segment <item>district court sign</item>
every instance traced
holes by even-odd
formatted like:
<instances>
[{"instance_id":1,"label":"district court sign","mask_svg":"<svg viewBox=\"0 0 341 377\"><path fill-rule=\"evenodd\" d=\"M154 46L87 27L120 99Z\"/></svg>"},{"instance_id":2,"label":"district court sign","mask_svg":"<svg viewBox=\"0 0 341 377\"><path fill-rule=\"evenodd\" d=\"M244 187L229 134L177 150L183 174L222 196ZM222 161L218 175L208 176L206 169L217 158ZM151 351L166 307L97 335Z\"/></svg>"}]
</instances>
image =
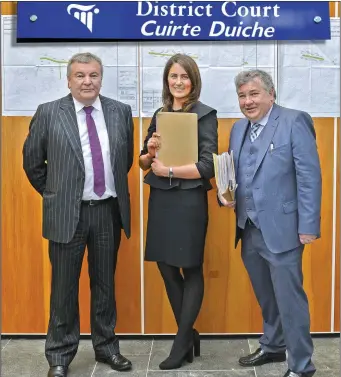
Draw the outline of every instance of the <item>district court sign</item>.
<instances>
[{"instance_id":1,"label":"district court sign","mask_svg":"<svg viewBox=\"0 0 341 377\"><path fill-rule=\"evenodd\" d=\"M329 2L308 2L304 1L286 2L241 2L227 1L223 2L197 1L178 2L166 1L157 1L67 2L59 1L51 2L22 2L18 1L18 11L17 42L47 41L77 41L158 40L189 41L234 40L321 40L330 39Z\"/></svg>"}]
</instances>

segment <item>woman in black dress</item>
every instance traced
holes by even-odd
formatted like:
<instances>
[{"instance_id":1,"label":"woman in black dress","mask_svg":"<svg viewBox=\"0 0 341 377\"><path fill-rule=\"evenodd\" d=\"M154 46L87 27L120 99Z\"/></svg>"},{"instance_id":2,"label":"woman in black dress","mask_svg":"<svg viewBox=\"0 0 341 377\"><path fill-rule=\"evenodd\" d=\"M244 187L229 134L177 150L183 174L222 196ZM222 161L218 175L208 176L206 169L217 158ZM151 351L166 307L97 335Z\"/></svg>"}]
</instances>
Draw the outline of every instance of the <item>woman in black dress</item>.
<instances>
[{"instance_id":1,"label":"woman in black dress","mask_svg":"<svg viewBox=\"0 0 341 377\"><path fill-rule=\"evenodd\" d=\"M204 292L203 257L208 220L207 193L212 187L209 181L214 175L214 169L212 153L217 153L218 146L217 123L217 114L216 110L200 102L201 80L199 69L195 61L189 56L182 54L175 54L166 64L163 76L163 107L157 110L152 118L140 157L140 167L144 170L150 169L144 180L150 187L148 221L145 256L145 260L157 262L178 327L177 333L169 357L160 364L160 369L172 369L179 368L185 360L193 362L193 349L196 356L200 354L200 345L199 334L192 328L200 310ZM155 153L162 143L162 135L156 134L156 115L158 111L175 111L198 113L198 162L190 165L170 167L163 165L162 161L155 158Z\"/></svg>"}]
</instances>

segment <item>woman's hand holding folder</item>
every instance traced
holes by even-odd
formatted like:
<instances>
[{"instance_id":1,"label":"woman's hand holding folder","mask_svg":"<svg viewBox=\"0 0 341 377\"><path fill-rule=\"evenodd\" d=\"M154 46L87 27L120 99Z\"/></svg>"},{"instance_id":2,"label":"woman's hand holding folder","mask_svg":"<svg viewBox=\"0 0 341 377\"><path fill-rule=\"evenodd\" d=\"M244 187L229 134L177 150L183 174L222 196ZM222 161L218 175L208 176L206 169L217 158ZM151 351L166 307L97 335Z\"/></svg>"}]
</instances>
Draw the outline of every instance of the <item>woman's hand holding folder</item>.
<instances>
[{"instance_id":1,"label":"woman's hand holding folder","mask_svg":"<svg viewBox=\"0 0 341 377\"><path fill-rule=\"evenodd\" d=\"M161 161L154 157L153 162L151 165L151 168L155 175L158 176L165 177L169 177L169 167L166 167Z\"/></svg>"},{"instance_id":2,"label":"woman's hand holding folder","mask_svg":"<svg viewBox=\"0 0 341 377\"><path fill-rule=\"evenodd\" d=\"M151 158L155 158L156 154L156 151L160 149L161 145L161 139L160 134L159 134L155 132L152 135L152 136L148 141L147 145L149 157Z\"/></svg>"},{"instance_id":3,"label":"woman's hand holding folder","mask_svg":"<svg viewBox=\"0 0 341 377\"><path fill-rule=\"evenodd\" d=\"M147 145L148 151L149 156L152 160L151 168L155 175L158 176L164 177L168 177L169 173L169 168L164 166L164 165L161 161L156 158L156 153L161 147L161 137L159 133L154 132L151 137L148 141Z\"/></svg>"}]
</instances>

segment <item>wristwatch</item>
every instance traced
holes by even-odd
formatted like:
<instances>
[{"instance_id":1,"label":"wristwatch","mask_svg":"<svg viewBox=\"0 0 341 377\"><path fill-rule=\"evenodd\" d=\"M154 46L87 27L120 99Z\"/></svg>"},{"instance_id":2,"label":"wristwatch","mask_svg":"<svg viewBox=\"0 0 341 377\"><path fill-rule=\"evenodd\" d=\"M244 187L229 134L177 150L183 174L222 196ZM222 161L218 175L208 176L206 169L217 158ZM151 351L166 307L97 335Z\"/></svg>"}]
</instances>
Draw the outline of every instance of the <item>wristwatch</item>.
<instances>
[{"instance_id":1,"label":"wristwatch","mask_svg":"<svg viewBox=\"0 0 341 377\"><path fill-rule=\"evenodd\" d=\"M174 176L173 169L174 168L170 167L169 170L168 174L170 186L171 186L171 181Z\"/></svg>"}]
</instances>

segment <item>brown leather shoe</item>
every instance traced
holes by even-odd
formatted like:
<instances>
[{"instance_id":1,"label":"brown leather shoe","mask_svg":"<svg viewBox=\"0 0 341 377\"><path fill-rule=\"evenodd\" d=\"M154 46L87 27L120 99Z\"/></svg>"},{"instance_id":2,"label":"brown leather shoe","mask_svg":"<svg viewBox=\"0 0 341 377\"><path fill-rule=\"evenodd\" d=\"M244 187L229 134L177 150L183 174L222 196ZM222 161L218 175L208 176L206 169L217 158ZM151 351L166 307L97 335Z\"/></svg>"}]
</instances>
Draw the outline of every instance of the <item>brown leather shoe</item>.
<instances>
[{"instance_id":1,"label":"brown leather shoe","mask_svg":"<svg viewBox=\"0 0 341 377\"><path fill-rule=\"evenodd\" d=\"M67 377L67 375L68 367L66 366L52 366L54 367L50 367L47 377Z\"/></svg>"},{"instance_id":2,"label":"brown leather shoe","mask_svg":"<svg viewBox=\"0 0 341 377\"><path fill-rule=\"evenodd\" d=\"M109 358L105 358L97 357L95 358L97 362L105 363L110 365L112 369L116 370L117 371L124 371L128 370L132 368L132 364L131 361L126 358L119 353L114 355L113 355Z\"/></svg>"},{"instance_id":3,"label":"brown leather shoe","mask_svg":"<svg viewBox=\"0 0 341 377\"><path fill-rule=\"evenodd\" d=\"M247 356L239 358L239 364L242 366L248 367L253 366L259 366L267 363L276 362L284 362L286 359L286 354L285 352L277 353L270 353L266 352L260 348L258 348L255 352Z\"/></svg>"}]
</instances>

